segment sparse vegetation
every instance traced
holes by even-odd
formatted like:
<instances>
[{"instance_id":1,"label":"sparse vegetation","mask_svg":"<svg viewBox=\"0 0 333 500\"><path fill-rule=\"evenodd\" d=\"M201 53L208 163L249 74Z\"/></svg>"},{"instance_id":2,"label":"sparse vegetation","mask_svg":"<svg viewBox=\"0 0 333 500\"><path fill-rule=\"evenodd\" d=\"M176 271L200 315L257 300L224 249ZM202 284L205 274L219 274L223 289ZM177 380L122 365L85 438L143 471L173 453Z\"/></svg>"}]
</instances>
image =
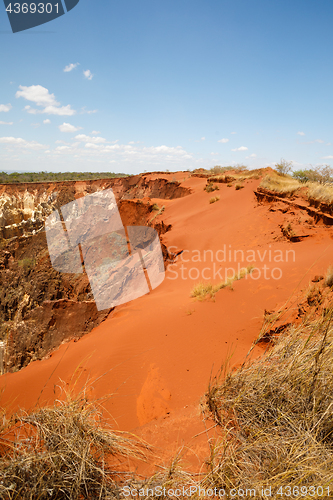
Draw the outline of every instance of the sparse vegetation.
<instances>
[{"instance_id":1,"label":"sparse vegetation","mask_svg":"<svg viewBox=\"0 0 333 500\"><path fill-rule=\"evenodd\" d=\"M290 176L284 175L286 176L280 176L276 174L267 174L262 180L259 187L276 192L277 193L287 195L291 195L295 193L299 189L304 186L298 180L294 179Z\"/></svg>"},{"instance_id":2,"label":"sparse vegetation","mask_svg":"<svg viewBox=\"0 0 333 500\"><path fill-rule=\"evenodd\" d=\"M325 279L325 285L331 287L333 286L333 266L330 266L327 271L327 273Z\"/></svg>"},{"instance_id":3,"label":"sparse vegetation","mask_svg":"<svg viewBox=\"0 0 333 500\"><path fill-rule=\"evenodd\" d=\"M210 198L209 203L211 204L216 202L220 200L220 198L221 197L218 196Z\"/></svg>"},{"instance_id":4,"label":"sparse vegetation","mask_svg":"<svg viewBox=\"0 0 333 500\"><path fill-rule=\"evenodd\" d=\"M284 176L285 175L289 174L292 168L292 162L288 162L284 159L281 159L280 162L275 165L275 168L279 174Z\"/></svg>"},{"instance_id":5,"label":"sparse vegetation","mask_svg":"<svg viewBox=\"0 0 333 500\"><path fill-rule=\"evenodd\" d=\"M331 368L333 361L333 349L332 308L327 308L320 319L297 327L293 326L285 333L274 339L274 345L267 355L253 361L235 373L229 373L223 382L216 381L210 385L207 397L207 404L217 423L221 427L223 438L212 454L210 462L210 472L205 481L209 487L216 485L227 490L231 488L256 489L256 498L264 499L271 496L275 498L279 491L293 490L306 498L328 498L327 488L333 481L332 417L333 413L333 373ZM272 495L264 495L261 489L271 487ZM323 490L309 490L311 486L320 484Z\"/></svg>"},{"instance_id":6,"label":"sparse vegetation","mask_svg":"<svg viewBox=\"0 0 333 500\"><path fill-rule=\"evenodd\" d=\"M326 203L331 204L333 203L333 185L330 184L326 185L311 182L307 184L308 189L307 194L309 200L317 201Z\"/></svg>"},{"instance_id":7,"label":"sparse vegetation","mask_svg":"<svg viewBox=\"0 0 333 500\"><path fill-rule=\"evenodd\" d=\"M30 414L15 415L4 427L0 435L0 444L2 451L0 458L1 481L0 486L0 498L8 500L17 499L24 500L69 499L73 500L103 498L116 498L119 494L119 476L116 465L121 458L130 457L144 459L148 448L138 441L123 433L112 431L101 425L102 419L100 408L88 401L82 393L76 398L69 397L64 401L56 401L53 407L41 408ZM12 442L7 436L16 436ZM8 453L2 453L7 447Z\"/></svg>"},{"instance_id":8,"label":"sparse vegetation","mask_svg":"<svg viewBox=\"0 0 333 500\"><path fill-rule=\"evenodd\" d=\"M239 190L245 187L243 186L245 185L237 183L235 186L235 190Z\"/></svg>"},{"instance_id":9,"label":"sparse vegetation","mask_svg":"<svg viewBox=\"0 0 333 500\"><path fill-rule=\"evenodd\" d=\"M160 208L156 205L158 207L158 211L156 213L150 220L148 224L149 226L155 219L155 218L163 213L165 209L165 206L163 206ZM156 210L155 208L154 210Z\"/></svg>"},{"instance_id":10,"label":"sparse vegetation","mask_svg":"<svg viewBox=\"0 0 333 500\"><path fill-rule=\"evenodd\" d=\"M230 277L225 281L218 284L213 285L212 283L205 283L201 282L195 285L192 290L190 295L191 297L201 301L208 298L213 299L218 291L224 288L229 287L231 290L233 282L241 279L252 272L254 267L251 265L246 268L241 269L239 272Z\"/></svg>"},{"instance_id":11,"label":"sparse vegetation","mask_svg":"<svg viewBox=\"0 0 333 500\"><path fill-rule=\"evenodd\" d=\"M213 175L218 175L228 171L232 170L232 167L230 166L223 167L218 165L211 168L209 172Z\"/></svg>"},{"instance_id":12,"label":"sparse vegetation","mask_svg":"<svg viewBox=\"0 0 333 500\"><path fill-rule=\"evenodd\" d=\"M205 186L204 190L209 193L214 191L219 190L219 188L215 183L215 185L211 182L210 182Z\"/></svg>"},{"instance_id":13,"label":"sparse vegetation","mask_svg":"<svg viewBox=\"0 0 333 500\"><path fill-rule=\"evenodd\" d=\"M152 210L155 211L159 211L160 209L160 208L155 202L152 207Z\"/></svg>"},{"instance_id":14,"label":"sparse vegetation","mask_svg":"<svg viewBox=\"0 0 333 500\"><path fill-rule=\"evenodd\" d=\"M281 230L283 235L288 239L290 239L295 236L295 233L293 229L292 228L291 223L289 223L285 226L281 226Z\"/></svg>"},{"instance_id":15,"label":"sparse vegetation","mask_svg":"<svg viewBox=\"0 0 333 500\"><path fill-rule=\"evenodd\" d=\"M322 165L310 169L300 170L293 172L293 177L303 183L310 182L315 182L321 184L333 184L333 168L328 165Z\"/></svg>"},{"instance_id":16,"label":"sparse vegetation","mask_svg":"<svg viewBox=\"0 0 333 500\"><path fill-rule=\"evenodd\" d=\"M31 258L23 258L23 259L18 261L18 265L23 268L25 272L27 272L31 270L35 267L36 263L35 259Z\"/></svg>"}]
</instances>

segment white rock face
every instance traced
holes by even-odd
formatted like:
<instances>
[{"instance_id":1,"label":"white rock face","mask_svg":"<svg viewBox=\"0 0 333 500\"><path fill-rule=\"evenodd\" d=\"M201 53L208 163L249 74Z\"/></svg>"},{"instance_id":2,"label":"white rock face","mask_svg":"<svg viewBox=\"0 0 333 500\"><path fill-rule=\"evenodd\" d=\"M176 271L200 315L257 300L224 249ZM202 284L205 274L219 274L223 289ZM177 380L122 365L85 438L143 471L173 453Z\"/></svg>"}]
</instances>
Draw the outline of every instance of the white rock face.
<instances>
[{"instance_id":1,"label":"white rock face","mask_svg":"<svg viewBox=\"0 0 333 500\"><path fill-rule=\"evenodd\" d=\"M51 195L46 192L38 194L37 190L29 193L26 189L22 194L19 190L14 194L10 194L6 192L0 193L0 237L7 239L25 234L31 234L42 227L45 219L53 210L53 204L56 199L56 194L54 191Z\"/></svg>"}]
</instances>

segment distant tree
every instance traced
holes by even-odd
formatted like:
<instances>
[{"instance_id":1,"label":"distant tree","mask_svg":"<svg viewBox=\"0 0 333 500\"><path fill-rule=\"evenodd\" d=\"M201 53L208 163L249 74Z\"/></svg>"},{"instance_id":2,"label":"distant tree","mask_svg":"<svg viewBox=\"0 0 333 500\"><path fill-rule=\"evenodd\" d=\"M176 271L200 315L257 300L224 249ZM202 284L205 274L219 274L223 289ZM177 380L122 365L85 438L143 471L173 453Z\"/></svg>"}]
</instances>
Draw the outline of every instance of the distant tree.
<instances>
[{"instance_id":1,"label":"distant tree","mask_svg":"<svg viewBox=\"0 0 333 500\"><path fill-rule=\"evenodd\" d=\"M314 167L310 169L300 170L293 172L293 177L301 182L316 182L322 184L333 184L333 168L328 165L319 165L321 166Z\"/></svg>"},{"instance_id":2,"label":"distant tree","mask_svg":"<svg viewBox=\"0 0 333 500\"><path fill-rule=\"evenodd\" d=\"M280 175L287 175L291 170L292 166L292 162L288 162L284 159L281 159L279 164L278 162L275 166L275 167L277 171Z\"/></svg>"}]
</instances>

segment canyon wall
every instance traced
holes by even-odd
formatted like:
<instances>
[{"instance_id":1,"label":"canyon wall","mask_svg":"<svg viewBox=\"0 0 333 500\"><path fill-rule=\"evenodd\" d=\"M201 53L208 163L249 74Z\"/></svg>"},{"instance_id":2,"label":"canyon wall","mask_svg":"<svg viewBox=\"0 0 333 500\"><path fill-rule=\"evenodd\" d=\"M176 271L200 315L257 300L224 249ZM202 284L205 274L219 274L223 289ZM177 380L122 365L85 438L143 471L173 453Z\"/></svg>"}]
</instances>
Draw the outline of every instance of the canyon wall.
<instances>
[{"instance_id":1,"label":"canyon wall","mask_svg":"<svg viewBox=\"0 0 333 500\"><path fill-rule=\"evenodd\" d=\"M108 316L111 310L98 311L95 304L89 282L86 274L75 274L59 273L52 267L47 246L44 224L45 218L55 210L79 197L105 189L112 188L115 195L122 220L124 225L152 225L161 236L171 228L161 221L151 222L156 213L148 198L173 199L191 194L189 189L183 187L177 182L171 182L165 179L150 180L143 176L137 176L91 181L13 184L0 185L0 367L1 371L16 371L27 365L33 360L42 359L63 342L75 338L79 338L90 331ZM170 257L162 241L163 256L165 261Z\"/></svg>"}]
</instances>

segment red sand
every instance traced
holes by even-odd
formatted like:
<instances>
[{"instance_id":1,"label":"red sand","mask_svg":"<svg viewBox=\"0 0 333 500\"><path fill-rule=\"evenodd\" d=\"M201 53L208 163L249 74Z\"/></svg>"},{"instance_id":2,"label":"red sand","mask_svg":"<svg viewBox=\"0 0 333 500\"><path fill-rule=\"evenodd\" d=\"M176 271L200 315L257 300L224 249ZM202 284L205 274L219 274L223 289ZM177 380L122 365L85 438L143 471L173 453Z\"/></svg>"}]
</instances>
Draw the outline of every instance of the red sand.
<instances>
[{"instance_id":1,"label":"red sand","mask_svg":"<svg viewBox=\"0 0 333 500\"><path fill-rule=\"evenodd\" d=\"M332 261L332 230L320 224L312 226L310 236L297 244L283 239L279 225L292 219L307 218L302 212L284 214L279 211L272 212L269 205L258 205L253 191L261 181L248 181L240 191L221 183L219 192L207 193L203 190L207 180L193 176L181 183L194 191L190 196L169 201L152 200L167 207L161 217L166 224L172 224L172 230L163 236L164 243L175 250L184 250L177 263L169 267L164 282L150 294L115 309L108 319L79 341L64 344L47 359L34 362L20 372L0 376L1 404L12 410L22 407L30 411L36 404L44 404L59 396L62 380L69 386L80 375L77 388L90 379L89 395L96 398L110 394L105 406L119 429L132 431L144 438L169 457L186 442L193 449L186 456L193 463L200 463L199 456L207 454L207 437L205 433L191 441L193 436L205 430L199 404L207 389L211 373L215 374L228 358L233 366L242 362L259 332L263 322L264 310L275 309L290 300L296 291L306 287L314 274L324 274ZM206 281L196 275L206 269L203 275L208 277L212 272L211 254L206 253L206 262L184 261L204 256L204 251L211 250L214 255L225 246L227 250L255 250L257 259L253 266L260 268L266 263L270 279L243 279L234 283L234 290L224 289L217 293L215 301L198 302L189 297L195 282ZM287 262L270 262L268 251L281 250L285 260L287 250L295 250L295 262L290 253ZM228 267L237 269L237 262L219 262L215 259L216 269ZM273 279L270 273L273 268L282 268L281 279ZM219 195L219 202L210 205L209 198ZM187 177L186 173L177 173L177 181ZM256 347L253 355L260 355L262 348ZM245 267L252 262L241 262L241 267ZM264 262L259 262L266 251Z\"/></svg>"}]
</instances>

